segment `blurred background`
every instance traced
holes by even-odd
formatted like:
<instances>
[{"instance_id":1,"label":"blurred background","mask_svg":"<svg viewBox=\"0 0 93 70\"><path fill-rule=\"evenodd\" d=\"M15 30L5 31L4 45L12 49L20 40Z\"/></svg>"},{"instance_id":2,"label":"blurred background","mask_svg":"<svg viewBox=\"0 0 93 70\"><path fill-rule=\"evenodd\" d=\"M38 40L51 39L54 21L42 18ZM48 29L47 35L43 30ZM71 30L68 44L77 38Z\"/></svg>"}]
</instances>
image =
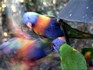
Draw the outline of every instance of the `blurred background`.
<instances>
[{"instance_id":1,"label":"blurred background","mask_svg":"<svg viewBox=\"0 0 93 70\"><path fill-rule=\"evenodd\" d=\"M57 17L58 14L61 9L65 6L66 6L66 5L69 0L0 0L0 44L1 44L6 41L12 37L11 32L11 30L9 28L7 22L9 21L6 18L6 14L8 14L11 18L12 20L13 18L14 22L20 23L21 21L20 22L22 14L27 11L32 11L37 12L41 14L47 15L53 17ZM37 66L32 70L61 70L60 67L60 60L58 55L54 52L52 53L46 57L41 59L37 61ZM79 50L83 47L93 47L93 40L91 39L70 39L70 43L71 45ZM85 32L92 33L93 33L93 24L88 24L80 23L79 26L77 22L68 22L72 27ZM11 8L12 8L12 13L11 10L8 9ZM24 26L21 27L25 28Z\"/></svg>"}]
</instances>

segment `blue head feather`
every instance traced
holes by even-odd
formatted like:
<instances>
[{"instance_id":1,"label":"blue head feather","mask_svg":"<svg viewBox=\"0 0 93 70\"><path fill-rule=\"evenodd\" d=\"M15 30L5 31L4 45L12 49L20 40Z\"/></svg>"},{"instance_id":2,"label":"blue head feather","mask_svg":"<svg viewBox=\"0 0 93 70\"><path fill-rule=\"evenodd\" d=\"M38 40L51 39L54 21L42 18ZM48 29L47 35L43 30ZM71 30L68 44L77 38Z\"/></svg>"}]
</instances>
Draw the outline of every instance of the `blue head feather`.
<instances>
[{"instance_id":1,"label":"blue head feather","mask_svg":"<svg viewBox=\"0 0 93 70\"><path fill-rule=\"evenodd\" d=\"M34 12L27 12L23 15L22 20L22 22L25 24L29 23L27 22L34 24L37 22L39 14L38 14Z\"/></svg>"},{"instance_id":2,"label":"blue head feather","mask_svg":"<svg viewBox=\"0 0 93 70\"><path fill-rule=\"evenodd\" d=\"M56 38L58 39L54 39L52 42L53 46L52 46L57 53L59 53L59 49L61 45L65 43L62 39Z\"/></svg>"}]
</instances>

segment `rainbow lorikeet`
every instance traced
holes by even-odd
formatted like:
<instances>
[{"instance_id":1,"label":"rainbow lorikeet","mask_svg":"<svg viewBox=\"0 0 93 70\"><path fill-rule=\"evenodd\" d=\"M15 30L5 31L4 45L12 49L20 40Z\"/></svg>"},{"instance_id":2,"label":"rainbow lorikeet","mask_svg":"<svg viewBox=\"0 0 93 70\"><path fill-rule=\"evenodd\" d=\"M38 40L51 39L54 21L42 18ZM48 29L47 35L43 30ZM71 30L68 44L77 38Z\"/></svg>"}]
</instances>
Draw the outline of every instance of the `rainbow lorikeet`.
<instances>
[{"instance_id":1,"label":"rainbow lorikeet","mask_svg":"<svg viewBox=\"0 0 93 70\"><path fill-rule=\"evenodd\" d=\"M71 38L81 38L79 39L84 38L82 39L87 38L93 38L93 34L91 34L77 30L78 29L73 28L67 24L67 23L63 21L59 23L59 21L58 23L56 18L52 18L47 16L38 14L39 13L31 12L26 12L23 16L22 20L24 24L25 24L37 34L42 37L46 37L51 39L55 39L55 38L64 36L65 34L64 33L63 26L66 31L68 37Z\"/></svg>"},{"instance_id":2,"label":"rainbow lorikeet","mask_svg":"<svg viewBox=\"0 0 93 70\"><path fill-rule=\"evenodd\" d=\"M23 16L22 20L24 24L25 24L37 34L43 37L48 37L46 38L54 39L58 37L64 36L64 34L62 30L60 28L59 24L57 24L57 19L55 18L51 18L47 16L38 14L39 13L31 12L26 12Z\"/></svg>"},{"instance_id":3,"label":"rainbow lorikeet","mask_svg":"<svg viewBox=\"0 0 93 70\"><path fill-rule=\"evenodd\" d=\"M93 68L93 48L92 47L90 48L82 48L82 53L84 56L86 60L88 66L92 66Z\"/></svg>"},{"instance_id":4,"label":"rainbow lorikeet","mask_svg":"<svg viewBox=\"0 0 93 70\"><path fill-rule=\"evenodd\" d=\"M54 42L52 42L53 46L52 47L57 51L60 56L61 62L60 61L61 65L62 70L87 70L87 65L84 57L80 52L73 48L69 45L60 37L58 38L52 41Z\"/></svg>"},{"instance_id":5,"label":"rainbow lorikeet","mask_svg":"<svg viewBox=\"0 0 93 70\"><path fill-rule=\"evenodd\" d=\"M24 58L32 60L36 60L46 56L51 52L52 52L52 48L48 45L51 45L47 42L44 42L38 39L39 40L32 40L21 38L14 38L10 39L2 44L0 46L0 51L2 51L6 56L10 57L16 54L19 55L20 58Z\"/></svg>"}]
</instances>

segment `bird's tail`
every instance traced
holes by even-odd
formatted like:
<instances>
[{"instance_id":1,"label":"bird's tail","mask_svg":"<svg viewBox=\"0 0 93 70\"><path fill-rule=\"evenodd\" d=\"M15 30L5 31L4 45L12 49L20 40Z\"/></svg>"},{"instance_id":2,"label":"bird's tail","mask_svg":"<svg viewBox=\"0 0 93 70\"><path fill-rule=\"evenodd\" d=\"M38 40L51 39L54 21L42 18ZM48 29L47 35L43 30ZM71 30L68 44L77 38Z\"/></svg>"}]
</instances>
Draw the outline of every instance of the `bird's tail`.
<instances>
[{"instance_id":1,"label":"bird's tail","mask_svg":"<svg viewBox=\"0 0 93 70\"><path fill-rule=\"evenodd\" d=\"M93 39L93 34L92 34L78 30L74 28L73 28L65 22L64 21L61 23L65 25L63 25L66 31L69 38L84 39Z\"/></svg>"}]
</instances>

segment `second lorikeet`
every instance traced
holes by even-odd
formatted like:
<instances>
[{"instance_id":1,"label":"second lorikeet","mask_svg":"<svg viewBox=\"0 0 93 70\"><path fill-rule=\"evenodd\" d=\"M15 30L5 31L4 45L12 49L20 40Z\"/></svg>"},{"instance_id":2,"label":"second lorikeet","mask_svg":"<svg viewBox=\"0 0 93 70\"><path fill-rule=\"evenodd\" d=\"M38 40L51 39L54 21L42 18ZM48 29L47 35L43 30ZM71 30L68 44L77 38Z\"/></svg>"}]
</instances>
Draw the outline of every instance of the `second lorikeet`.
<instances>
[{"instance_id":1,"label":"second lorikeet","mask_svg":"<svg viewBox=\"0 0 93 70\"><path fill-rule=\"evenodd\" d=\"M54 42L52 42L53 46L52 47L57 51L60 56L61 62L60 61L61 65L62 70L87 70L87 65L84 57L80 52L73 48L69 45L60 37L58 38L52 41Z\"/></svg>"},{"instance_id":2,"label":"second lorikeet","mask_svg":"<svg viewBox=\"0 0 93 70\"><path fill-rule=\"evenodd\" d=\"M11 39L10 39L2 44L0 46L0 52L1 50L4 54L5 55L9 57L10 57L16 54L19 55L20 58L24 58L32 60L36 60L42 58L46 56L51 52L52 52L52 48L48 45L51 45L47 42L44 42L38 39L39 40L30 40L22 38L13 38Z\"/></svg>"}]
</instances>

